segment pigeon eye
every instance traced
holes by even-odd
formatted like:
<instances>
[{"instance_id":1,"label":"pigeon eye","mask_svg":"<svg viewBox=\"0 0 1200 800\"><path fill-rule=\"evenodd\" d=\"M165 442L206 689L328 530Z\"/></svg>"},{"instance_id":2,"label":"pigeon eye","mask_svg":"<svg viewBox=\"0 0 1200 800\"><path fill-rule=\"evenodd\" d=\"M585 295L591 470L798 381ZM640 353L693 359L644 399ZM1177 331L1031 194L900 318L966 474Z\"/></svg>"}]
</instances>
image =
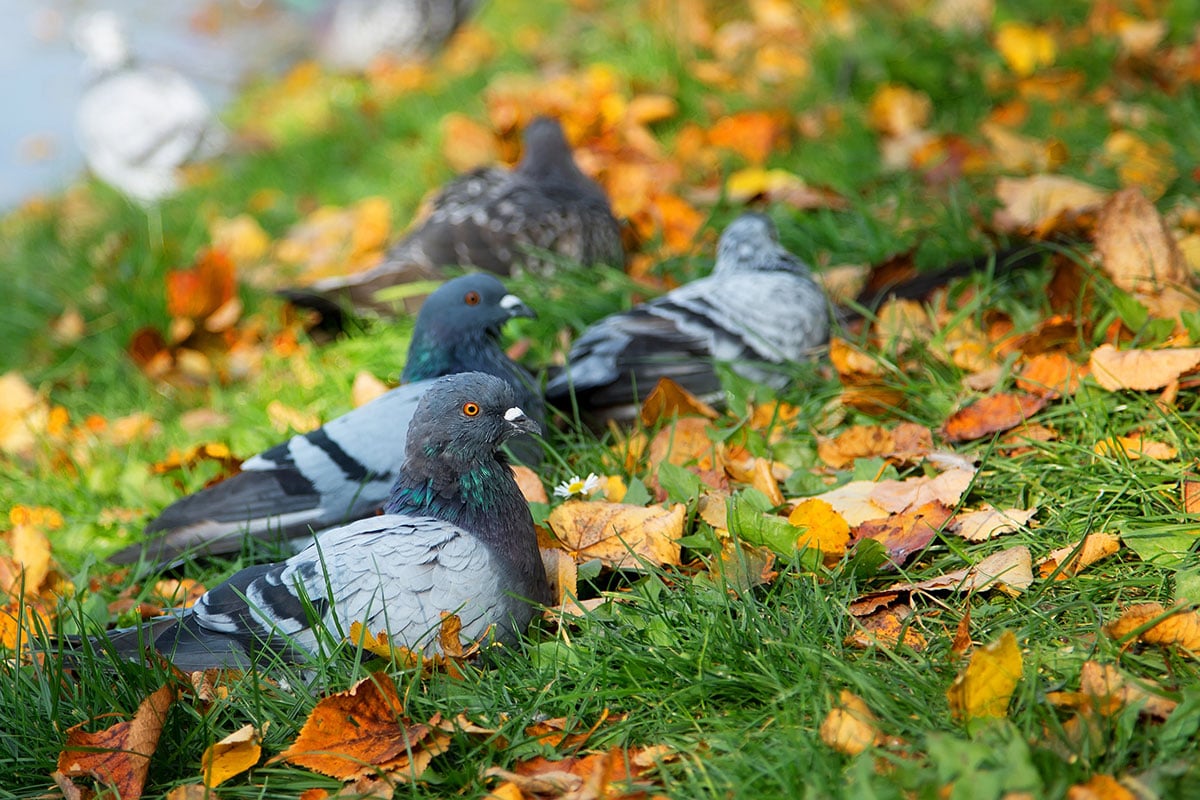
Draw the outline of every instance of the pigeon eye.
<instances>
[{"instance_id":1,"label":"pigeon eye","mask_svg":"<svg viewBox=\"0 0 1200 800\"><path fill-rule=\"evenodd\" d=\"M468 306L477 306L481 301L479 293L474 291L470 291L464 296L464 301Z\"/></svg>"},{"instance_id":2,"label":"pigeon eye","mask_svg":"<svg viewBox=\"0 0 1200 800\"><path fill-rule=\"evenodd\" d=\"M475 402L467 402L462 406L462 410L465 415L469 417L473 417L478 415L480 411L480 407Z\"/></svg>"}]
</instances>

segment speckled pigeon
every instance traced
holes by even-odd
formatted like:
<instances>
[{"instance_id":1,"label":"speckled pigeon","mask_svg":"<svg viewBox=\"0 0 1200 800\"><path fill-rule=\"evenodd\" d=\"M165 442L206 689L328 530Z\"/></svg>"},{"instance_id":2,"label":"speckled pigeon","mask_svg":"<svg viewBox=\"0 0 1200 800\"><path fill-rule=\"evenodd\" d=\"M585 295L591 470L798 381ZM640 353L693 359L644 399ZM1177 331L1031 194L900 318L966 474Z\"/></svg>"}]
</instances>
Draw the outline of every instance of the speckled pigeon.
<instances>
[{"instance_id":1,"label":"speckled pigeon","mask_svg":"<svg viewBox=\"0 0 1200 800\"><path fill-rule=\"evenodd\" d=\"M660 297L620 313L613 314L588 327L572 345L565 368L548 383L546 394L549 403L570 410L573 398L582 415L591 421L628 420L637 412L639 399L650 392L661 377L669 377L703 399L720 402L724 395L713 362L727 362L737 373L779 389L788 379L777 367L813 356L828 339L829 317L826 297L803 262L780 245L774 224L764 215L747 212L730 224L720 236L715 267L710 275L677 288Z\"/></svg>"},{"instance_id":2,"label":"speckled pigeon","mask_svg":"<svg viewBox=\"0 0 1200 800\"><path fill-rule=\"evenodd\" d=\"M75 44L85 56L85 85L76 116L77 139L89 167L96 176L139 203L149 205L179 190L178 169L191 161L209 158L223 149L229 137L198 90L184 76L163 66L137 66L131 57L118 18L110 11L96 11L79 18L73 30Z\"/></svg>"},{"instance_id":3,"label":"speckled pigeon","mask_svg":"<svg viewBox=\"0 0 1200 800\"><path fill-rule=\"evenodd\" d=\"M377 512L388 496L404 458L404 438L418 403L438 376L478 370L501 378L515 389L517 402L539 424L545 411L532 376L508 359L495 340L503 323L514 317L534 315L532 311L490 274L472 274L446 282L429 297L418 316L400 386L313 431L293 438L244 462L241 473L173 503L145 528L146 540L117 552L110 561L127 564L142 557L153 563L171 560L185 553L213 555L239 551L245 534L268 540L293 538ZM512 448L524 461L535 464L541 453L540 444L523 436Z\"/></svg>"},{"instance_id":4,"label":"speckled pigeon","mask_svg":"<svg viewBox=\"0 0 1200 800\"><path fill-rule=\"evenodd\" d=\"M352 623L361 622L369 633L386 630L392 643L428 653L437 650L442 611L459 615L464 643L489 635L509 644L530 624L536 605L552 601L530 512L499 446L512 436L540 430L518 405L510 385L485 373L466 373L439 378L424 393L408 428L406 458L382 514L323 532L309 547L283 562L246 568L206 593L192 608L109 636L117 653L134 658L150 645L183 671L268 665L273 657L298 664L319 651L324 633L336 641L349 635Z\"/></svg>"},{"instance_id":5,"label":"speckled pigeon","mask_svg":"<svg viewBox=\"0 0 1200 800\"><path fill-rule=\"evenodd\" d=\"M480 0L340 0L333 9L328 28L322 37L319 49L321 60L333 68L360 71L370 66L375 59L385 57L402 61L427 57L437 52L473 12Z\"/></svg>"},{"instance_id":6,"label":"speckled pigeon","mask_svg":"<svg viewBox=\"0 0 1200 800\"><path fill-rule=\"evenodd\" d=\"M579 171L558 121L541 116L525 128L523 158L512 171L496 167L481 168L462 175L442 189L426 219L390 249L383 264L362 273L320 281L307 288L286 293L297 304L317 306L304 298L309 295L385 315L394 314L393 303L375 295L379 290L403 283L442 277L441 266L461 266L507 275L522 269L545 274L554 268L553 262L539 250L586 265L601 263L620 266L625 259L618 226L602 188Z\"/></svg>"}]
</instances>

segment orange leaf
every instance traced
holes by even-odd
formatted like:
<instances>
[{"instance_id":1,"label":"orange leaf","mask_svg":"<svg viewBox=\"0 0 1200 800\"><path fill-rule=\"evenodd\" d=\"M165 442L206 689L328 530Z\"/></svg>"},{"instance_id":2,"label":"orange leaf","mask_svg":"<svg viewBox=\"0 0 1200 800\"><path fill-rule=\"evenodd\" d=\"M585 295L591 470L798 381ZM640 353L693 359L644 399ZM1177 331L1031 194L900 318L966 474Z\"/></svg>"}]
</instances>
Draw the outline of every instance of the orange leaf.
<instances>
[{"instance_id":1,"label":"orange leaf","mask_svg":"<svg viewBox=\"0 0 1200 800\"><path fill-rule=\"evenodd\" d=\"M1006 631L1000 638L973 654L967 666L957 677L947 693L951 711L956 718L966 721L987 717L1006 717L1009 701L1022 675L1022 658L1016 638L1011 631Z\"/></svg>"},{"instance_id":2,"label":"orange leaf","mask_svg":"<svg viewBox=\"0 0 1200 800\"><path fill-rule=\"evenodd\" d=\"M1119 452L1127 459L1136 460L1144 457L1159 460L1173 460L1179 456L1176 448L1166 443L1145 439L1141 434L1130 436L1117 436L1097 442L1093 449L1097 454L1104 456Z\"/></svg>"},{"instance_id":3,"label":"orange leaf","mask_svg":"<svg viewBox=\"0 0 1200 800\"><path fill-rule=\"evenodd\" d=\"M753 164L762 164L774 149L783 132L781 121L777 115L760 111L746 111L718 119L709 131L709 141L714 146L732 150Z\"/></svg>"},{"instance_id":4,"label":"orange leaf","mask_svg":"<svg viewBox=\"0 0 1200 800\"><path fill-rule=\"evenodd\" d=\"M1074 364L1065 353L1054 351L1033 356L1022 367L1015 383L1019 389L1035 394L1054 396L1061 394L1072 395L1077 390L1080 378L1088 373L1088 368Z\"/></svg>"},{"instance_id":5,"label":"orange leaf","mask_svg":"<svg viewBox=\"0 0 1200 800\"><path fill-rule=\"evenodd\" d=\"M1137 639L1148 644L1167 646L1173 645L1191 653L1200 653L1200 612L1184 610L1181 606L1171 609L1170 615L1158 602L1131 606L1120 618L1105 627L1106 634L1115 639L1122 639L1156 619L1163 618L1137 635Z\"/></svg>"},{"instance_id":6,"label":"orange leaf","mask_svg":"<svg viewBox=\"0 0 1200 800\"><path fill-rule=\"evenodd\" d=\"M68 780L75 777L90 777L107 787L112 787L123 800L138 800L141 796L147 775L150 759L156 748L169 709L175 700L174 687L163 686L144 699L131 720L117 723L104 730L93 733L82 730L86 722L67 729L66 743L59 757L57 768Z\"/></svg>"},{"instance_id":7,"label":"orange leaf","mask_svg":"<svg viewBox=\"0 0 1200 800\"><path fill-rule=\"evenodd\" d=\"M868 122L873 129L887 136L901 137L927 127L932 110L932 102L926 93L898 84L884 84L877 89L870 101L868 112Z\"/></svg>"},{"instance_id":8,"label":"orange leaf","mask_svg":"<svg viewBox=\"0 0 1200 800\"><path fill-rule=\"evenodd\" d=\"M1069 788L1066 795L1066 800L1137 800L1138 795L1123 786L1112 776L1097 773L1084 783L1075 785Z\"/></svg>"},{"instance_id":9,"label":"orange leaf","mask_svg":"<svg viewBox=\"0 0 1200 800\"><path fill-rule=\"evenodd\" d=\"M912 612L911 607L904 603L897 603L878 610L870 614L854 619L862 627L845 638L845 644L862 649L873 647L894 648L900 645L905 645L919 652L926 649L928 642L924 635L906 623Z\"/></svg>"},{"instance_id":10,"label":"orange leaf","mask_svg":"<svg viewBox=\"0 0 1200 800\"><path fill-rule=\"evenodd\" d=\"M642 560L655 564L679 565L680 551L678 540L682 535L686 510L681 503L670 508L633 506L600 501L584 502L575 501L560 504L550 514L546 521L564 548L579 562L596 557L612 569L638 569Z\"/></svg>"},{"instance_id":11,"label":"orange leaf","mask_svg":"<svg viewBox=\"0 0 1200 800\"><path fill-rule=\"evenodd\" d=\"M166 275L168 312L173 316L199 320L209 316L234 296L236 289L235 267L233 261L222 251L215 249L207 249L200 252L191 268L184 270L170 270Z\"/></svg>"},{"instance_id":12,"label":"orange leaf","mask_svg":"<svg viewBox=\"0 0 1200 800\"><path fill-rule=\"evenodd\" d=\"M1200 348L1171 348L1155 350L1133 350L1119 351L1110 344L1104 344L1094 350L1089 358L1092 374L1101 387L1110 391L1121 389L1143 391L1160 389L1195 369L1200 363Z\"/></svg>"},{"instance_id":13,"label":"orange leaf","mask_svg":"<svg viewBox=\"0 0 1200 800\"><path fill-rule=\"evenodd\" d=\"M951 415L944 424L943 431L948 440L958 442L972 440L1010 429L1022 423L1038 411L1049 401L1046 396L1008 394L996 394L981 399Z\"/></svg>"},{"instance_id":14,"label":"orange leaf","mask_svg":"<svg viewBox=\"0 0 1200 800\"><path fill-rule=\"evenodd\" d=\"M443 155L449 165L457 172L466 172L475 168L492 164L499 160L499 154L494 134L490 128L461 113L451 112L442 118L441 125Z\"/></svg>"},{"instance_id":15,"label":"orange leaf","mask_svg":"<svg viewBox=\"0 0 1200 800\"><path fill-rule=\"evenodd\" d=\"M872 520L862 523L854 529L854 539L856 543L866 538L874 539L882 544L895 564L902 565L913 555L926 547L951 515L951 509L936 501L907 512L893 515L884 519Z\"/></svg>"},{"instance_id":16,"label":"orange leaf","mask_svg":"<svg viewBox=\"0 0 1200 800\"><path fill-rule=\"evenodd\" d=\"M838 704L832 708L822 723L819 731L821 739L826 745L846 755L855 756L884 739L878 727L878 719L862 699L848 690L843 689L840 693Z\"/></svg>"},{"instance_id":17,"label":"orange leaf","mask_svg":"<svg viewBox=\"0 0 1200 800\"><path fill-rule=\"evenodd\" d=\"M514 477L523 496L527 502L548 503L548 495L537 473L528 467L521 465L509 465Z\"/></svg>"},{"instance_id":18,"label":"orange leaf","mask_svg":"<svg viewBox=\"0 0 1200 800\"><path fill-rule=\"evenodd\" d=\"M656 467L664 461L680 466L696 463L701 469L713 469L716 449L714 443L708 436L713 429L709 420L703 417L682 417L658 432L649 444L648 457L651 465Z\"/></svg>"},{"instance_id":19,"label":"orange leaf","mask_svg":"<svg viewBox=\"0 0 1200 800\"><path fill-rule=\"evenodd\" d=\"M437 727L441 715L435 715L428 723L412 724L403 714L403 707L392 679L385 673L380 672L360 681L348 690L322 698L313 709L295 741L271 761L285 761L347 782L379 772L388 773L402 780L414 779L424 772L433 756L444 751L451 737Z\"/></svg>"},{"instance_id":20,"label":"orange leaf","mask_svg":"<svg viewBox=\"0 0 1200 800\"><path fill-rule=\"evenodd\" d=\"M714 420L719 416L717 411L670 378L662 377L644 401L640 413L640 419L645 427L651 427L661 421L676 417L699 416Z\"/></svg>"},{"instance_id":21,"label":"orange leaf","mask_svg":"<svg viewBox=\"0 0 1200 800\"><path fill-rule=\"evenodd\" d=\"M820 439L818 445L818 456L827 464L836 469L848 468L857 458L868 458L889 455L895 448L895 443L891 432L882 426L874 425L855 425L831 439Z\"/></svg>"}]
</instances>

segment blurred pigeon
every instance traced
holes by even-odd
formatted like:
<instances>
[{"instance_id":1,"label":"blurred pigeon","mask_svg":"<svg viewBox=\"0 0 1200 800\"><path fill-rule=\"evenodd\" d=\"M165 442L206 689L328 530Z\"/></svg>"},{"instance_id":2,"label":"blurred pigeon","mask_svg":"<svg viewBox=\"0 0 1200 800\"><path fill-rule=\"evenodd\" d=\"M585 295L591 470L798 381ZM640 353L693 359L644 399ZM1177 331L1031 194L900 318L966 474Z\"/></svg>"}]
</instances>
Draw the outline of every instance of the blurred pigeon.
<instances>
[{"instance_id":1,"label":"blurred pigeon","mask_svg":"<svg viewBox=\"0 0 1200 800\"><path fill-rule=\"evenodd\" d=\"M134 65L118 18L110 11L97 11L81 17L74 26L73 39L85 58L85 87L77 112L76 124L79 143L88 165L95 175L137 202L150 205L179 189L178 168L189 162L214 156L226 145L227 133L214 118L209 106L196 88L183 75L164 67Z\"/></svg>"},{"instance_id":2,"label":"blurred pigeon","mask_svg":"<svg viewBox=\"0 0 1200 800\"><path fill-rule=\"evenodd\" d=\"M443 277L441 266L462 266L506 275L522 269L545 274L556 265L539 250L586 265L601 263L619 266L625 262L619 229L603 190L577 168L559 122L541 116L530 123L524 131L524 157L513 170L494 167L476 169L449 183L433 201L429 217L391 248L381 265L358 274L324 280L287 295L299 305L322 306L305 299L306 294L386 315L394 313L393 305L375 293L397 284Z\"/></svg>"},{"instance_id":3,"label":"blurred pigeon","mask_svg":"<svg viewBox=\"0 0 1200 800\"><path fill-rule=\"evenodd\" d=\"M146 541L123 548L109 559L115 563L131 563L142 557L153 563L170 561L185 553L213 555L238 552L246 535L268 540L289 539L309 535L313 531L376 513L387 498L404 458L403 441L417 405L438 376L478 370L496 376L513 387L518 402L538 423L543 419L544 407L532 376L508 359L497 343L500 328L511 318L534 316L532 311L490 274L472 274L446 282L429 297L418 316L400 386L306 434L299 435L244 462L240 473L173 503L145 528ZM542 454L537 442L525 436L513 450L531 464Z\"/></svg>"},{"instance_id":4,"label":"blurred pigeon","mask_svg":"<svg viewBox=\"0 0 1200 800\"><path fill-rule=\"evenodd\" d=\"M666 376L707 401L720 403L724 394L713 362L726 362L739 374L777 389L787 383L787 375L777 367L813 356L828 340L829 316L826 297L803 262L780 245L774 224L764 215L747 212L730 224L720 237L715 266L710 275L677 288L660 297L620 313L611 315L588 327L573 344L564 369L549 382L545 393L550 404L570 410L573 398L583 416L591 421L629 420L637 413L639 401Z\"/></svg>"},{"instance_id":5,"label":"blurred pigeon","mask_svg":"<svg viewBox=\"0 0 1200 800\"><path fill-rule=\"evenodd\" d=\"M386 629L391 642L425 654L437 650L442 611L457 614L464 643L489 636L511 644L530 623L537 605L551 602L551 596L529 508L499 447L514 434L538 432L539 426L518 407L511 386L485 373L465 373L437 379L423 395L407 432L406 458L388 498L384 514L325 531L304 550L283 562L246 568L202 596L192 608L110 635L116 653L134 658L150 645L183 671L268 665L273 658L298 664L322 650L321 643L346 637L355 621L372 633Z\"/></svg>"},{"instance_id":6,"label":"blurred pigeon","mask_svg":"<svg viewBox=\"0 0 1200 800\"><path fill-rule=\"evenodd\" d=\"M321 40L320 57L325 63L336 69L363 71L378 57L389 57L401 61L430 57L439 50L474 11L480 0L341 0L334 8L328 28Z\"/></svg>"}]
</instances>

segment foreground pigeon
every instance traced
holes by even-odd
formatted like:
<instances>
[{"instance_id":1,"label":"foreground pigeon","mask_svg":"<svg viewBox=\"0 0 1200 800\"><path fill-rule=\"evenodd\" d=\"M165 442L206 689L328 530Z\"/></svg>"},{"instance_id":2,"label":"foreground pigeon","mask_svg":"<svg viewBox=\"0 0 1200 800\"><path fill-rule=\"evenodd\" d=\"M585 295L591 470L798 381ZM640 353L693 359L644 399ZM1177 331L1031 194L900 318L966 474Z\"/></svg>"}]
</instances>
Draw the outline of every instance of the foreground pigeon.
<instances>
[{"instance_id":1,"label":"foreground pigeon","mask_svg":"<svg viewBox=\"0 0 1200 800\"><path fill-rule=\"evenodd\" d=\"M764 215L748 212L731 223L720 236L713 273L627 311L608 316L587 328L572 346L564 369L546 386L547 401L561 408L572 409L572 399L583 416L592 421L629 420L638 412L639 400L651 391L660 378L668 377L705 400L720 402L724 394L713 362L727 362L737 373L777 389L787 383L787 375L777 368L812 356L828 340L829 318L826 297L803 262L781 246L773 222Z\"/></svg>"},{"instance_id":2,"label":"foreground pigeon","mask_svg":"<svg viewBox=\"0 0 1200 800\"><path fill-rule=\"evenodd\" d=\"M461 266L507 275L522 269L542 274L552 270L555 262L543 253L587 265L597 264L622 265L625 259L619 229L604 191L577 168L559 122L541 116L530 123L524 131L522 159L512 171L495 167L481 168L465 174L441 189L426 220L390 249L382 265L355 275L324 280L286 295L295 302L323 309L320 299L384 315L394 314L393 303L375 293L397 284L443 277L441 266ZM318 303L306 302L305 295L318 297Z\"/></svg>"},{"instance_id":3,"label":"foreground pigeon","mask_svg":"<svg viewBox=\"0 0 1200 800\"><path fill-rule=\"evenodd\" d=\"M402 378L406 383L313 431L293 438L244 462L241 473L173 503L145 528L146 541L124 548L109 559L115 563L131 563L143 557L152 564L171 560L184 553L213 555L238 552L246 534L270 541L310 535L314 531L376 513L384 502L403 462L405 435L418 403L438 376L477 370L499 377L515 389L517 401L537 422L543 419L543 404L532 377L506 357L496 341L501 326L512 317L533 317L533 312L491 275L474 274L448 281L432 294L419 312ZM516 452L528 462L542 451L536 442L527 437Z\"/></svg>"},{"instance_id":4,"label":"foreground pigeon","mask_svg":"<svg viewBox=\"0 0 1200 800\"><path fill-rule=\"evenodd\" d=\"M140 204L149 205L177 191L180 184L178 169L189 162L214 156L225 146L228 136L197 89L182 75L166 67L136 65L132 59L118 19L111 11L97 11L80 18L73 30L76 45L85 57L85 85L76 118L77 138L87 163L94 174Z\"/></svg>"},{"instance_id":5,"label":"foreground pigeon","mask_svg":"<svg viewBox=\"0 0 1200 800\"><path fill-rule=\"evenodd\" d=\"M462 623L460 638L466 643L489 635L511 644L532 620L536 604L550 603L551 597L529 508L499 447L516 434L538 432L538 425L522 411L509 384L481 372L439 378L423 395L408 430L405 462L387 500L384 514L323 532L310 546L284 562L246 568L206 593L191 609L110 635L116 653L138 658L145 647L153 647L183 672L268 665L274 659L298 664L322 650L322 644L348 637L352 623L359 622L371 633L386 630L392 643L427 653L437 649L442 612L457 614Z\"/></svg>"},{"instance_id":6,"label":"foreground pigeon","mask_svg":"<svg viewBox=\"0 0 1200 800\"><path fill-rule=\"evenodd\" d=\"M403 61L427 57L437 52L473 12L480 0L340 0L333 10L329 26L321 40L320 59L333 68L360 71L366 69L378 58L383 57Z\"/></svg>"}]
</instances>

